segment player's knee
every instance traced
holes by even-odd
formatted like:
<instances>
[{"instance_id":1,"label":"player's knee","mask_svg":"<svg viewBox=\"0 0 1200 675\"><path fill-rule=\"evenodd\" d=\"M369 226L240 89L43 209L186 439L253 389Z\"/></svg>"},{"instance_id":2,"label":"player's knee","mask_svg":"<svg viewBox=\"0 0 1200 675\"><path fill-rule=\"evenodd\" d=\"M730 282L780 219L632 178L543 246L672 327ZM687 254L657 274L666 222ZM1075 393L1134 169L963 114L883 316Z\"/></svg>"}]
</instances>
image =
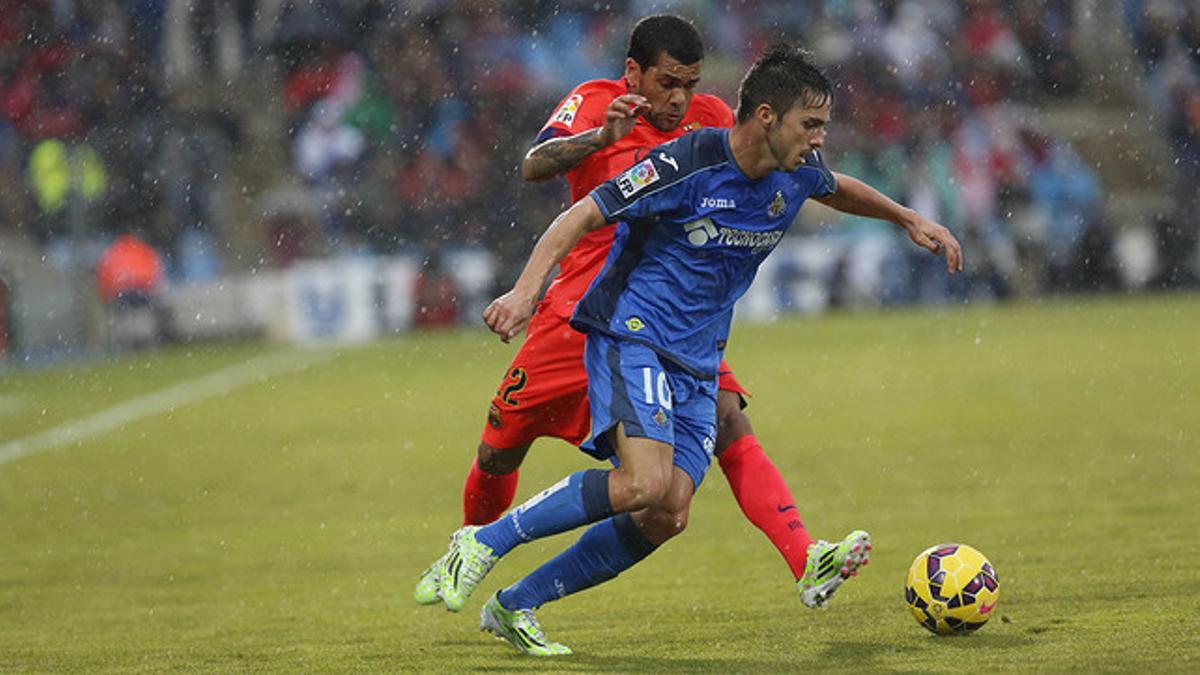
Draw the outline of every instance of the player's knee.
<instances>
[{"instance_id":1,"label":"player's knee","mask_svg":"<svg viewBox=\"0 0 1200 675\"><path fill-rule=\"evenodd\" d=\"M688 510L670 511L663 513L661 527L661 531L668 539L682 533L686 529L688 522Z\"/></svg>"},{"instance_id":2,"label":"player's knee","mask_svg":"<svg viewBox=\"0 0 1200 675\"><path fill-rule=\"evenodd\" d=\"M477 450L477 462L481 470L496 475L506 475L518 469L522 462L528 449L528 446L507 449L495 448L481 441Z\"/></svg>"},{"instance_id":3,"label":"player's knee","mask_svg":"<svg viewBox=\"0 0 1200 675\"><path fill-rule=\"evenodd\" d=\"M748 416L741 409L739 396L732 392L721 391L718 398L717 450L718 454L735 441L754 432Z\"/></svg>"},{"instance_id":4,"label":"player's knee","mask_svg":"<svg viewBox=\"0 0 1200 675\"><path fill-rule=\"evenodd\" d=\"M686 529L688 521L688 509L677 510L650 509L641 513L635 518L642 529L643 533L650 542L657 546L680 534Z\"/></svg>"},{"instance_id":5,"label":"player's knee","mask_svg":"<svg viewBox=\"0 0 1200 675\"><path fill-rule=\"evenodd\" d=\"M643 471L630 476L627 486L627 510L637 510L656 506L666 498L670 487L670 476L661 472L649 471Z\"/></svg>"}]
</instances>

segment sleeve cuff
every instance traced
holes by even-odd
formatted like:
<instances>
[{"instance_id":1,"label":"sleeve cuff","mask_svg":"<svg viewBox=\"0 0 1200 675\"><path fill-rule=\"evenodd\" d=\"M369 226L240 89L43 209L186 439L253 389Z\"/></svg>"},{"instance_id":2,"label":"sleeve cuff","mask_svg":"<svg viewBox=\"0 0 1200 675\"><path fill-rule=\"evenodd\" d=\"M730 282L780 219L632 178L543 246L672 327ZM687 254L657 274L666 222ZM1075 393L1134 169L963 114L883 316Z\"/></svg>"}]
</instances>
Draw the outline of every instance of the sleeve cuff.
<instances>
[{"instance_id":1,"label":"sleeve cuff","mask_svg":"<svg viewBox=\"0 0 1200 675\"><path fill-rule=\"evenodd\" d=\"M588 195L597 205L606 223L610 223L614 220L609 210L596 190L594 190Z\"/></svg>"},{"instance_id":2,"label":"sleeve cuff","mask_svg":"<svg viewBox=\"0 0 1200 675\"><path fill-rule=\"evenodd\" d=\"M549 126L542 130L535 139L534 145L539 145L544 142L556 138L570 135L570 132L559 127L553 126Z\"/></svg>"}]
</instances>

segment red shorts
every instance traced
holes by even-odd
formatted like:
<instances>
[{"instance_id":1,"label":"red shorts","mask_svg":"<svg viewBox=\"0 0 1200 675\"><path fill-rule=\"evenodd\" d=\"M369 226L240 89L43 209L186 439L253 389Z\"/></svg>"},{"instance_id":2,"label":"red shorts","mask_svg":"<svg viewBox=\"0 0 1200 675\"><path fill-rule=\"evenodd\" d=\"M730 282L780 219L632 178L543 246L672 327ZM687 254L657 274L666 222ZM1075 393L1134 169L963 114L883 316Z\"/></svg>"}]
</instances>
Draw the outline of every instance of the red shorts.
<instances>
[{"instance_id":1,"label":"red shorts","mask_svg":"<svg viewBox=\"0 0 1200 675\"><path fill-rule=\"evenodd\" d=\"M556 437L578 446L590 435L590 413L587 397L587 377L583 360L586 335L571 328L566 320L552 311L544 311L544 304L531 320L524 343L510 364L491 404L481 440L491 447L505 449L526 446L541 437ZM737 381L727 364L723 360L719 370L719 389L740 394L743 407L748 393Z\"/></svg>"}]
</instances>

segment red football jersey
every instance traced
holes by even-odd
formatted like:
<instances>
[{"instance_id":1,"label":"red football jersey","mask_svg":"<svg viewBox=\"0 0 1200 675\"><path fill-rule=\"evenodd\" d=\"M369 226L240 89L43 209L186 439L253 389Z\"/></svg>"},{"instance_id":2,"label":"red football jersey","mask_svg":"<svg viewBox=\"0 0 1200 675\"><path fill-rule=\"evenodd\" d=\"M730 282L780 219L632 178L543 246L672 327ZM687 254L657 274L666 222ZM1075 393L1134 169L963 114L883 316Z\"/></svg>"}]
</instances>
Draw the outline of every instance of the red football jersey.
<instances>
[{"instance_id":1,"label":"red football jersey","mask_svg":"<svg viewBox=\"0 0 1200 675\"><path fill-rule=\"evenodd\" d=\"M615 143L586 157L566 175L570 187L572 203L586 196L599 184L625 170L640 160L654 147L702 127L731 127L734 122L734 114L724 101L712 95L696 94L683 118L674 131L664 133L640 117L630 133ZM575 306L605 262L612 244L614 224L586 234L561 262L560 271L548 290L541 311L552 311L565 319L569 318ZM560 103L538 137L545 137L549 131L558 135L573 135L603 125L606 111L612 100L629 92L627 82L624 78L617 80L595 80L581 83Z\"/></svg>"}]
</instances>

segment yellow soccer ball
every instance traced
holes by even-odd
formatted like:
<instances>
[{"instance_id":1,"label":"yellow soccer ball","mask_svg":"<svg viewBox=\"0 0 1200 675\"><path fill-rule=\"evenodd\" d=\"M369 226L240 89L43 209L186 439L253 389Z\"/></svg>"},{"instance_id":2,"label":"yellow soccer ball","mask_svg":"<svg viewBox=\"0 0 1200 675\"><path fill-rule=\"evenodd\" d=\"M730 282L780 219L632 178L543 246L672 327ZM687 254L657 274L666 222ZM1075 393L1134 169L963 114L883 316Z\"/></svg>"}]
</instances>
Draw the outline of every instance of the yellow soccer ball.
<instances>
[{"instance_id":1,"label":"yellow soccer ball","mask_svg":"<svg viewBox=\"0 0 1200 675\"><path fill-rule=\"evenodd\" d=\"M974 631L985 625L994 613L999 597L999 580L994 568L984 555L972 547L964 544L948 543L931 547L917 556L908 572L905 587L905 597L908 608L918 623L938 635L958 634Z\"/></svg>"}]
</instances>

